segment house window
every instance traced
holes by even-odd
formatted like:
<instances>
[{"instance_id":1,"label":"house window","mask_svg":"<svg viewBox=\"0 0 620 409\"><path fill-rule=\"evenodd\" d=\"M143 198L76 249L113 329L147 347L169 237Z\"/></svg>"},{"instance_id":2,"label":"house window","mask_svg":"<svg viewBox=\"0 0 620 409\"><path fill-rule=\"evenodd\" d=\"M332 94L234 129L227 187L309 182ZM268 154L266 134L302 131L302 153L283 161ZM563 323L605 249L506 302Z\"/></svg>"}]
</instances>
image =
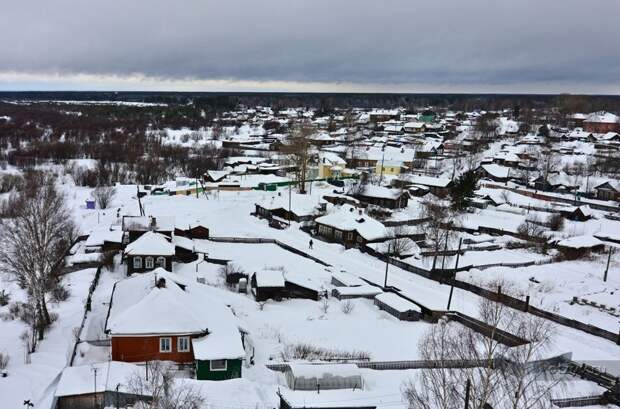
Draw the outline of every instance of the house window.
<instances>
[{"instance_id":1,"label":"house window","mask_svg":"<svg viewBox=\"0 0 620 409\"><path fill-rule=\"evenodd\" d=\"M133 268L136 269L141 269L142 267L142 258L138 256L133 258Z\"/></svg>"},{"instance_id":2,"label":"house window","mask_svg":"<svg viewBox=\"0 0 620 409\"><path fill-rule=\"evenodd\" d=\"M163 338L159 338L159 348L160 352L165 353L171 352L172 351L171 344L171 338L169 337L161 337Z\"/></svg>"},{"instance_id":3,"label":"house window","mask_svg":"<svg viewBox=\"0 0 620 409\"><path fill-rule=\"evenodd\" d=\"M145 258L145 268L148 269L153 269L154 267L154 261L153 257L149 257L151 256Z\"/></svg>"},{"instance_id":4,"label":"house window","mask_svg":"<svg viewBox=\"0 0 620 409\"><path fill-rule=\"evenodd\" d=\"M178 337L178 341L177 350L179 352L189 352L190 350L189 341L190 343L190 339L188 336Z\"/></svg>"},{"instance_id":5,"label":"house window","mask_svg":"<svg viewBox=\"0 0 620 409\"><path fill-rule=\"evenodd\" d=\"M211 360L210 363L210 370L213 371L226 371L227 369L227 361L226 359L222 359L220 360Z\"/></svg>"},{"instance_id":6,"label":"house window","mask_svg":"<svg viewBox=\"0 0 620 409\"><path fill-rule=\"evenodd\" d=\"M341 240L343 235L342 231L338 230L335 230L335 238L339 240Z\"/></svg>"},{"instance_id":7,"label":"house window","mask_svg":"<svg viewBox=\"0 0 620 409\"><path fill-rule=\"evenodd\" d=\"M156 264L157 262L157 266L164 268L166 268L166 261L165 257L161 256L160 255L157 259Z\"/></svg>"},{"instance_id":8,"label":"house window","mask_svg":"<svg viewBox=\"0 0 620 409\"><path fill-rule=\"evenodd\" d=\"M348 232L347 235L347 240L352 241L354 240L354 233L352 232Z\"/></svg>"}]
</instances>

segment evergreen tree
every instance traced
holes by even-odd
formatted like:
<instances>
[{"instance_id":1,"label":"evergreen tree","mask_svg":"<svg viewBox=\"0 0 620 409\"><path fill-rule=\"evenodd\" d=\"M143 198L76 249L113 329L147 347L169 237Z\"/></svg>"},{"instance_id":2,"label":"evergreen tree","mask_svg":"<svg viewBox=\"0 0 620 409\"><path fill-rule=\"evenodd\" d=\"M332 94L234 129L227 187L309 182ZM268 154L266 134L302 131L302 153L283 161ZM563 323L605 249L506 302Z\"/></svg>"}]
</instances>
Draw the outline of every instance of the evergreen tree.
<instances>
[{"instance_id":1,"label":"evergreen tree","mask_svg":"<svg viewBox=\"0 0 620 409\"><path fill-rule=\"evenodd\" d=\"M456 180L454 182L451 192L452 206L454 210L464 210L469 204L470 199L472 198L477 184L478 178L476 174L472 169L463 174Z\"/></svg>"}]
</instances>

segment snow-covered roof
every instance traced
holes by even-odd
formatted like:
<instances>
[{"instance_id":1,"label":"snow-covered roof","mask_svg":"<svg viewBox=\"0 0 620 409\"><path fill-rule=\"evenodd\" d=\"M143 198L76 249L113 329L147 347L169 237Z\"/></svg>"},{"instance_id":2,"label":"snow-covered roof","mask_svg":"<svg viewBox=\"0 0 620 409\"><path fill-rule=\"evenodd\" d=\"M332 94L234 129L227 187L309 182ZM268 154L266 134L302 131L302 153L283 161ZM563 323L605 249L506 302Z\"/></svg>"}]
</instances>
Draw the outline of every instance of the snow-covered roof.
<instances>
[{"instance_id":1,"label":"snow-covered roof","mask_svg":"<svg viewBox=\"0 0 620 409\"><path fill-rule=\"evenodd\" d=\"M370 185L365 185L363 190L360 195L368 197L387 199L398 199L402 195L407 193L399 189L393 189L381 186L368 184Z\"/></svg>"},{"instance_id":2,"label":"snow-covered roof","mask_svg":"<svg viewBox=\"0 0 620 409\"><path fill-rule=\"evenodd\" d=\"M483 164L485 165L481 165L481 168L487 172L490 175L497 178L507 178L509 175L510 169L509 167L505 167L497 164Z\"/></svg>"},{"instance_id":3,"label":"snow-covered roof","mask_svg":"<svg viewBox=\"0 0 620 409\"><path fill-rule=\"evenodd\" d=\"M125 247L125 254L132 255L152 255L171 256L175 254L175 250L174 245L169 242L167 237L159 233L148 231L143 234L137 239Z\"/></svg>"},{"instance_id":4,"label":"snow-covered roof","mask_svg":"<svg viewBox=\"0 0 620 409\"><path fill-rule=\"evenodd\" d=\"M577 236L562 240L557 244L562 247L573 248L577 249L586 248L590 248L598 246L604 244L602 241L590 235L584 235L580 236Z\"/></svg>"},{"instance_id":5,"label":"snow-covered roof","mask_svg":"<svg viewBox=\"0 0 620 409\"><path fill-rule=\"evenodd\" d=\"M606 112L600 111L602 112L597 112L589 114L585 119L584 122L601 123L619 123L619 117L612 113Z\"/></svg>"},{"instance_id":6,"label":"snow-covered roof","mask_svg":"<svg viewBox=\"0 0 620 409\"><path fill-rule=\"evenodd\" d=\"M221 327L222 321L220 327L206 336L192 339L192 344L195 360L202 360L229 359L239 359L245 357L245 351L239 334L231 323L229 328L225 330Z\"/></svg>"},{"instance_id":7,"label":"snow-covered roof","mask_svg":"<svg viewBox=\"0 0 620 409\"><path fill-rule=\"evenodd\" d=\"M361 285L352 287L338 287L333 290L342 296L375 296L378 294L382 293L382 290L378 287L368 284Z\"/></svg>"},{"instance_id":8,"label":"snow-covered roof","mask_svg":"<svg viewBox=\"0 0 620 409\"><path fill-rule=\"evenodd\" d=\"M421 175L411 175L406 179L411 183L425 186L434 187L444 188L448 186L452 181L448 178L440 177L436 177Z\"/></svg>"},{"instance_id":9,"label":"snow-covered roof","mask_svg":"<svg viewBox=\"0 0 620 409\"><path fill-rule=\"evenodd\" d=\"M90 394L95 392L114 391L119 384L119 392L127 392L127 388L128 380L133 376L139 375L145 372L140 367L132 363L112 361L87 365L67 367L63 370L57 385L55 395L57 397L72 396ZM95 385L93 376L94 370L97 370L96 385Z\"/></svg>"},{"instance_id":10,"label":"snow-covered roof","mask_svg":"<svg viewBox=\"0 0 620 409\"><path fill-rule=\"evenodd\" d=\"M291 192L290 211L298 216L308 216L314 214L317 210L318 203L310 200L308 195ZM270 196L267 196L255 203L265 209L271 210L282 209L289 210L289 193L279 194L276 193Z\"/></svg>"},{"instance_id":11,"label":"snow-covered roof","mask_svg":"<svg viewBox=\"0 0 620 409\"><path fill-rule=\"evenodd\" d=\"M332 277L344 285L348 287L352 287L366 285L366 282L365 282L356 276L350 273L342 271L343 272L333 272Z\"/></svg>"},{"instance_id":12,"label":"snow-covered roof","mask_svg":"<svg viewBox=\"0 0 620 409\"><path fill-rule=\"evenodd\" d=\"M289 363L289 372L296 378L301 378L312 379L310 378L320 379L326 377L361 377L361 372L358 366L354 364L333 364Z\"/></svg>"},{"instance_id":13,"label":"snow-covered roof","mask_svg":"<svg viewBox=\"0 0 620 409\"><path fill-rule=\"evenodd\" d=\"M420 307L413 303L401 297L396 294L388 292L389 293L382 293L375 296L375 300L376 300L394 309L399 312L406 312L411 310L421 312Z\"/></svg>"},{"instance_id":14,"label":"snow-covered roof","mask_svg":"<svg viewBox=\"0 0 620 409\"><path fill-rule=\"evenodd\" d=\"M85 245L89 247L94 246L102 246L105 242L118 243L122 243L123 234L122 230L99 229L97 230L93 230L89 235L85 243Z\"/></svg>"},{"instance_id":15,"label":"snow-covered roof","mask_svg":"<svg viewBox=\"0 0 620 409\"><path fill-rule=\"evenodd\" d=\"M365 239L369 241L380 239L388 237L388 231L382 223L365 214L359 214L359 210L351 205L346 204L339 207L334 208L331 213L316 219L316 222L333 227L339 230L348 231L356 231Z\"/></svg>"},{"instance_id":16,"label":"snow-covered roof","mask_svg":"<svg viewBox=\"0 0 620 409\"><path fill-rule=\"evenodd\" d=\"M285 286L285 283L283 273L281 270L261 270L254 273L256 279L256 283L258 287L277 287L281 288Z\"/></svg>"},{"instance_id":17,"label":"snow-covered roof","mask_svg":"<svg viewBox=\"0 0 620 409\"><path fill-rule=\"evenodd\" d=\"M170 232L174 230L175 221L173 216L159 216L155 217L147 216L138 216L136 217L127 217L123 219L124 230L129 231L159 231Z\"/></svg>"}]
</instances>

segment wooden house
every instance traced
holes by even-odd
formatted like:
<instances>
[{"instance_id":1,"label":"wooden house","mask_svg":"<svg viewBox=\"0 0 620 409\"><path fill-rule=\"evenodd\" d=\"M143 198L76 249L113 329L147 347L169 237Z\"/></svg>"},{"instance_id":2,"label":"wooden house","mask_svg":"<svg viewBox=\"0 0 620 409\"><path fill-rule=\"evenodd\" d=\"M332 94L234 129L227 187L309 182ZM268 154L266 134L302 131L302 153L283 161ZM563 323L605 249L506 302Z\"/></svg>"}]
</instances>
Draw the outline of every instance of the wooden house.
<instances>
[{"instance_id":1,"label":"wooden house","mask_svg":"<svg viewBox=\"0 0 620 409\"><path fill-rule=\"evenodd\" d=\"M197 379L214 380L229 379L241 376L241 362L245 355L238 322L228 307L215 300L207 286L185 280L178 276L160 268L151 272L134 276L116 283L113 290L104 330L111 338L111 355L113 360L128 362L141 362L157 360L174 362L197 367Z\"/></svg>"},{"instance_id":2,"label":"wooden house","mask_svg":"<svg viewBox=\"0 0 620 409\"><path fill-rule=\"evenodd\" d=\"M327 240L341 243L348 247L362 245L372 242L382 242L389 238L389 233L384 225L367 214L364 213L362 209L358 209L350 205L345 205L336 208L330 213L315 220L317 234Z\"/></svg>"},{"instance_id":3,"label":"wooden house","mask_svg":"<svg viewBox=\"0 0 620 409\"><path fill-rule=\"evenodd\" d=\"M174 232L175 236L179 236L186 237L192 239L209 239L209 228L204 224L200 222L194 222L184 225L176 223Z\"/></svg>"},{"instance_id":4,"label":"wooden house","mask_svg":"<svg viewBox=\"0 0 620 409\"><path fill-rule=\"evenodd\" d=\"M449 178L437 177L421 175L414 175L407 178L406 182L410 184L415 185L423 186L429 189L430 193L436 196L441 197L446 197L449 193L453 183Z\"/></svg>"},{"instance_id":5,"label":"wooden house","mask_svg":"<svg viewBox=\"0 0 620 409\"><path fill-rule=\"evenodd\" d=\"M620 200L620 185L611 181L607 181L594 187L596 194L596 198L600 200L613 200L615 201Z\"/></svg>"},{"instance_id":6,"label":"wooden house","mask_svg":"<svg viewBox=\"0 0 620 409\"><path fill-rule=\"evenodd\" d=\"M404 208L408 206L409 194L407 190L396 189L392 189L380 186L372 185L367 185L358 193L354 194L354 197L360 201L365 203L387 208L392 209Z\"/></svg>"},{"instance_id":7,"label":"wooden house","mask_svg":"<svg viewBox=\"0 0 620 409\"><path fill-rule=\"evenodd\" d=\"M127 265L127 274L140 273L151 271L159 267L166 269L164 270L172 271L172 261L175 254L175 246L170 242L168 237L162 234L149 231L140 236L134 241L127 245L124 251L124 255Z\"/></svg>"},{"instance_id":8,"label":"wooden house","mask_svg":"<svg viewBox=\"0 0 620 409\"><path fill-rule=\"evenodd\" d=\"M128 243L132 242L148 231L156 232L171 238L175 228L174 217L164 216L153 217L151 216L123 216L122 221L122 229L126 234Z\"/></svg>"},{"instance_id":9,"label":"wooden house","mask_svg":"<svg viewBox=\"0 0 620 409\"><path fill-rule=\"evenodd\" d=\"M582 205L584 206L575 207L569 206L565 208L560 209L560 214L566 218L570 220L577 221L586 221L592 218L592 211L588 205Z\"/></svg>"},{"instance_id":10,"label":"wooden house","mask_svg":"<svg viewBox=\"0 0 620 409\"><path fill-rule=\"evenodd\" d=\"M586 236L577 236L557 242L557 245L559 250L566 259L577 259L588 255L593 252L602 252L604 249L604 242L592 236L584 235Z\"/></svg>"}]
</instances>

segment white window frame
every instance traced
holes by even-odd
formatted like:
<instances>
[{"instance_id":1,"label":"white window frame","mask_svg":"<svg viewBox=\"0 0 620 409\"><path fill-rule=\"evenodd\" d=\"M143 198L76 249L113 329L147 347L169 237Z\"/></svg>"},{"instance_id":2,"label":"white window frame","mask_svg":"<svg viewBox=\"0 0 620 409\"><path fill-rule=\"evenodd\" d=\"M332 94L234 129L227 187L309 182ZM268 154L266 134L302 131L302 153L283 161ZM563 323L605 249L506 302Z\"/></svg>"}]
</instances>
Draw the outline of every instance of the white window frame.
<instances>
[{"instance_id":1,"label":"white window frame","mask_svg":"<svg viewBox=\"0 0 620 409\"><path fill-rule=\"evenodd\" d=\"M142 269L142 257L140 256L136 256L134 257L133 258L133 268L136 269Z\"/></svg>"},{"instance_id":2,"label":"white window frame","mask_svg":"<svg viewBox=\"0 0 620 409\"><path fill-rule=\"evenodd\" d=\"M227 369L227 360L225 359L221 359L217 360L210 360L209 363L210 371L226 371ZM223 360L224 364L223 368L213 368L213 362L219 362Z\"/></svg>"},{"instance_id":3,"label":"white window frame","mask_svg":"<svg viewBox=\"0 0 620 409\"><path fill-rule=\"evenodd\" d=\"M145 269L153 269L154 267L154 258L150 256L146 256L148 257L145 257Z\"/></svg>"},{"instance_id":4,"label":"white window frame","mask_svg":"<svg viewBox=\"0 0 620 409\"><path fill-rule=\"evenodd\" d=\"M156 260L156 265L165 269L166 267L166 258L162 256L158 256Z\"/></svg>"},{"instance_id":5,"label":"white window frame","mask_svg":"<svg viewBox=\"0 0 620 409\"><path fill-rule=\"evenodd\" d=\"M162 353L171 353L172 351L172 341L171 337L160 337L159 340L159 352ZM169 349L168 350L162 349L162 342L165 340L167 340L168 345Z\"/></svg>"},{"instance_id":6,"label":"white window frame","mask_svg":"<svg viewBox=\"0 0 620 409\"><path fill-rule=\"evenodd\" d=\"M177 351L180 352L190 352L190 337L188 336L182 336L177 338ZM185 341L186 343L186 348L182 348L182 344L181 346L182 341Z\"/></svg>"}]
</instances>

